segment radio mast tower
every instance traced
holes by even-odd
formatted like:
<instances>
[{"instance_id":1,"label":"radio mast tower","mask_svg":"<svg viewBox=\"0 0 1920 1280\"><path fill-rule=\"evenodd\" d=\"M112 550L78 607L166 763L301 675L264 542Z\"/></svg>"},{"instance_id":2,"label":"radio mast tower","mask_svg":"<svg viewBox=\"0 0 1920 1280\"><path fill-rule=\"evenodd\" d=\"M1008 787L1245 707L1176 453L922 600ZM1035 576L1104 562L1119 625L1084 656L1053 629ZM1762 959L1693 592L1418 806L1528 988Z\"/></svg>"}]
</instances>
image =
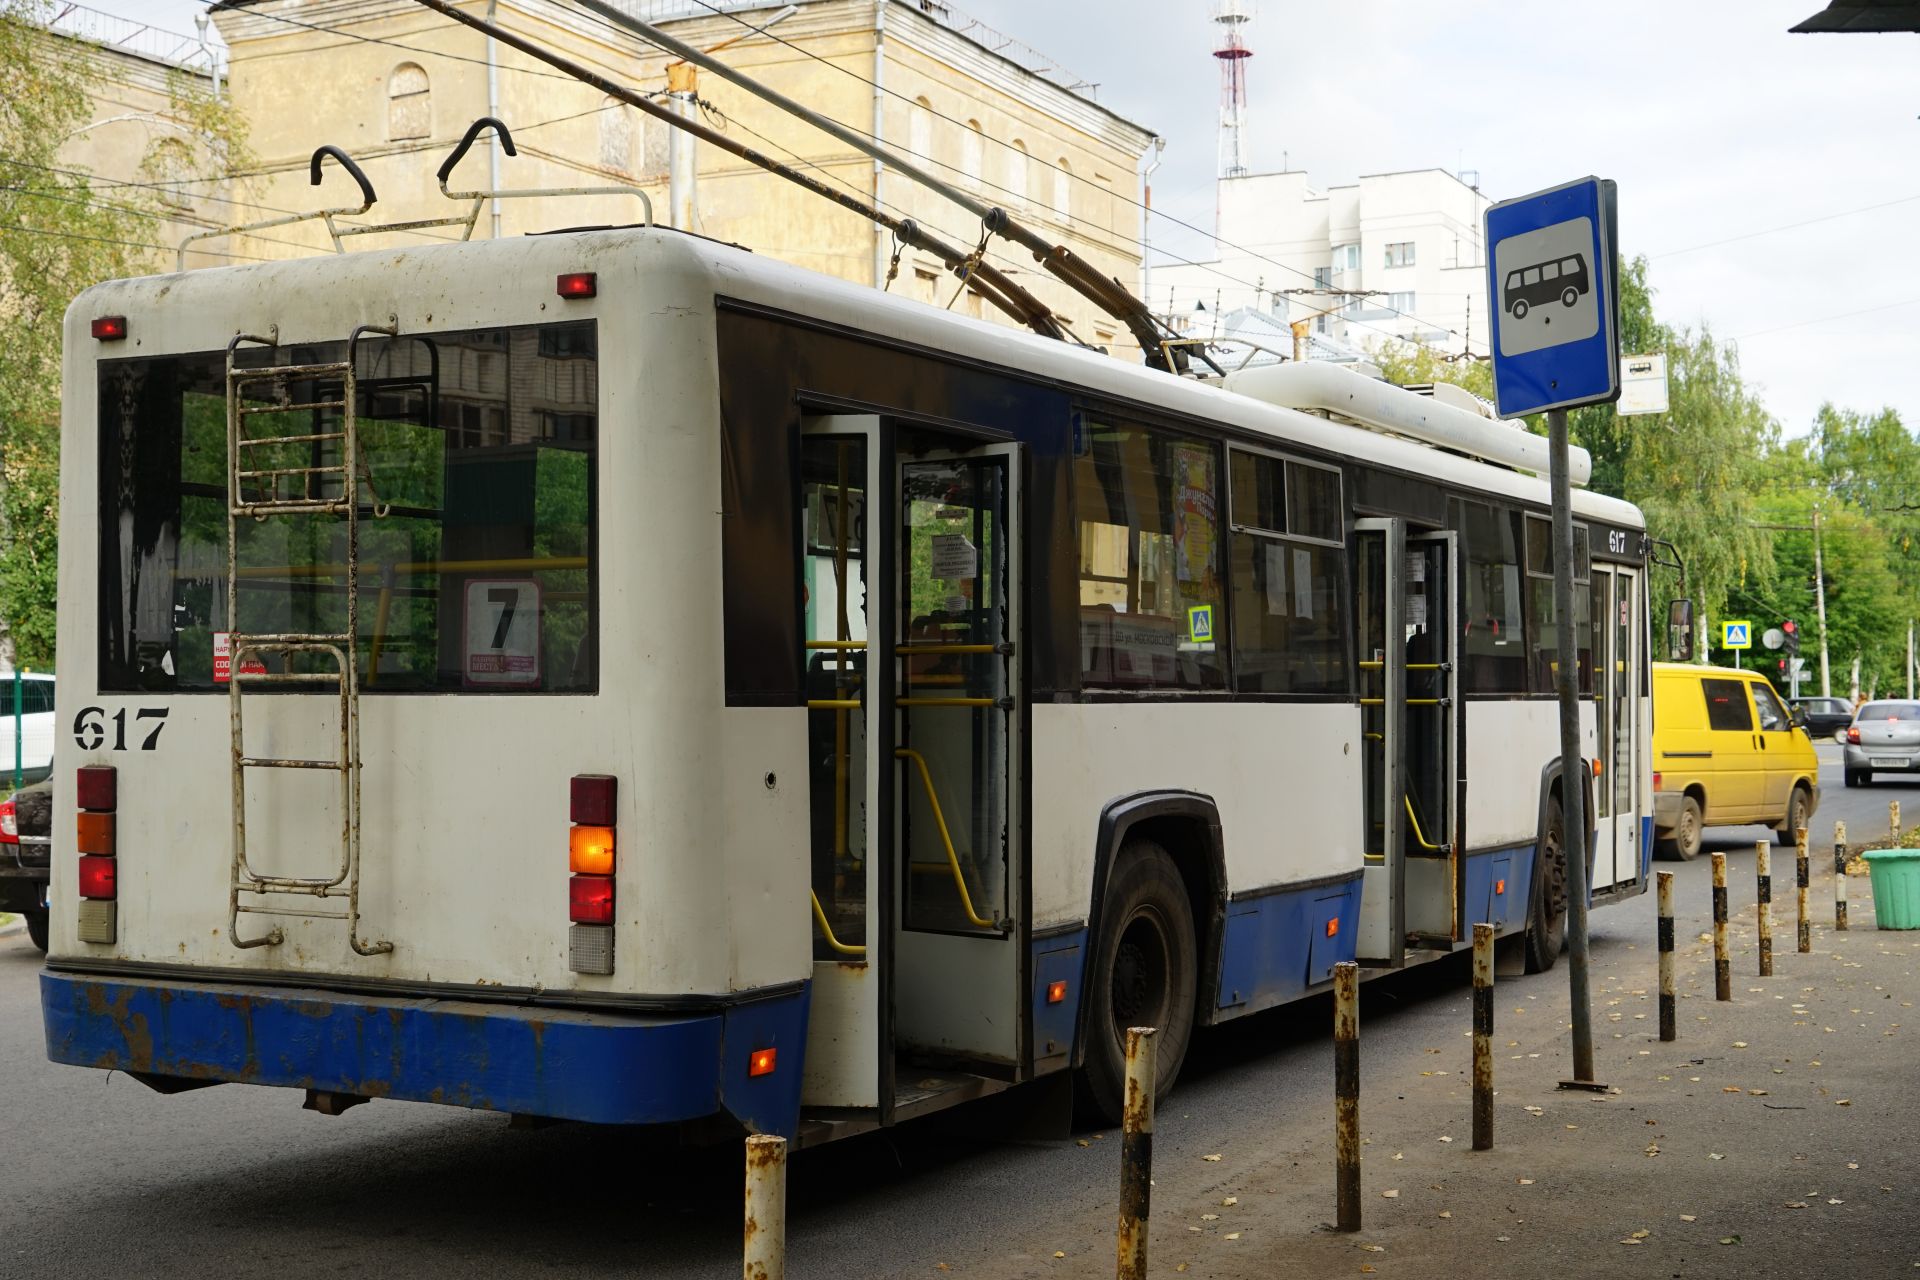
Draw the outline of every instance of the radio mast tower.
<instances>
[{"instance_id":1,"label":"radio mast tower","mask_svg":"<svg viewBox=\"0 0 1920 1280\"><path fill-rule=\"evenodd\" d=\"M1243 139L1246 110L1246 60L1253 55L1243 40L1242 28L1250 21L1249 0L1218 0L1211 20L1221 28L1221 40L1213 55L1220 63L1222 79L1219 154L1220 176L1226 178L1246 176L1248 172Z\"/></svg>"}]
</instances>

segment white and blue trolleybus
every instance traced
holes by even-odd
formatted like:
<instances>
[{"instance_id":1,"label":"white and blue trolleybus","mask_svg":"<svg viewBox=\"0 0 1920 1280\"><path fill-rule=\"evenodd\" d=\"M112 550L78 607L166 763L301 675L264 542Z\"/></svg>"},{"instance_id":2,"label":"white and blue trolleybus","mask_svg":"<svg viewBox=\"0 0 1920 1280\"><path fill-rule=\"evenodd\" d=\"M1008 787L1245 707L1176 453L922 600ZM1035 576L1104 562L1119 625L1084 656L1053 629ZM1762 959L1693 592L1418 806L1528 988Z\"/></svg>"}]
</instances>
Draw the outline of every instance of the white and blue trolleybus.
<instances>
[{"instance_id":1,"label":"white and blue trolleybus","mask_svg":"<svg viewBox=\"0 0 1920 1280\"><path fill-rule=\"evenodd\" d=\"M1450 954L1491 921L1514 964L1552 966L1565 930L1564 788L1589 788L1595 903L1643 893L1649 877L1647 536L1632 505L1575 494L1583 776L1559 773L1545 441L1462 400L1417 394L1333 365L1279 363L1204 384L960 316L673 231L641 226L319 257L117 281L82 294L66 316L57 714L61 757L44 1022L52 1060L125 1072L163 1092L227 1081L294 1088L324 1112L368 1098L438 1102L536 1117L777 1132L807 1143L897 1122L1039 1078L1075 1079L1095 1112L1119 1112L1124 1028L1158 1026L1160 1087L1174 1081L1194 1030L1322 991L1340 960L1387 970Z\"/></svg>"}]
</instances>

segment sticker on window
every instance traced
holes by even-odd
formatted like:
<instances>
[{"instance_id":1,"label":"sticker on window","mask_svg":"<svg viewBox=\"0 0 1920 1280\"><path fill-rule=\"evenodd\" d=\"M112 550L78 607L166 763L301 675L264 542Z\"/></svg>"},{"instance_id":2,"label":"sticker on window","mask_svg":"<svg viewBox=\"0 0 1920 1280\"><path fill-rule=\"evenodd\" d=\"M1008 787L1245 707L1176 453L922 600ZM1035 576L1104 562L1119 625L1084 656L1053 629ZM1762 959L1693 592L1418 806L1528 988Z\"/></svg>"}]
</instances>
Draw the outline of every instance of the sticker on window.
<instances>
[{"instance_id":1,"label":"sticker on window","mask_svg":"<svg viewBox=\"0 0 1920 1280\"><path fill-rule=\"evenodd\" d=\"M1211 605L1190 606L1188 610L1188 621L1189 639L1196 643L1207 643L1213 641L1213 611Z\"/></svg>"},{"instance_id":2,"label":"sticker on window","mask_svg":"<svg viewBox=\"0 0 1920 1280\"><path fill-rule=\"evenodd\" d=\"M932 536L931 559L931 573L936 580L949 581L974 579L978 574L978 552L974 545L963 534L936 534Z\"/></svg>"},{"instance_id":3,"label":"sticker on window","mask_svg":"<svg viewBox=\"0 0 1920 1280\"><path fill-rule=\"evenodd\" d=\"M214 682L223 684L231 682L231 632L214 632L213 636L212 659L212 677ZM242 675L267 674L267 666L256 657L246 661L242 668Z\"/></svg>"},{"instance_id":4,"label":"sticker on window","mask_svg":"<svg viewBox=\"0 0 1920 1280\"><path fill-rule=\"evenodd\" d=\"M466 585L463 631L464 681L468 687L520 688L538 686L541 680L540 648L541 586L534 579L472 579Z\"/></svg>"}]
</instances>

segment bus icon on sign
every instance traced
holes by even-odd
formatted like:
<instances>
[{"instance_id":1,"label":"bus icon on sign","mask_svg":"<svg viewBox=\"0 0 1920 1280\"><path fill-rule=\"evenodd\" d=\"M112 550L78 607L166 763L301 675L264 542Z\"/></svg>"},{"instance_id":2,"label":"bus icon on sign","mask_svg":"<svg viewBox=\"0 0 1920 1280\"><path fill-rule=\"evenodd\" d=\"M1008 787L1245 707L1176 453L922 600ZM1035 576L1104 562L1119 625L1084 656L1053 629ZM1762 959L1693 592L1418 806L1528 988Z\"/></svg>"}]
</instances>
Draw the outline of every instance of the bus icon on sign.
<instances>
[{"instance_id":1,"label":"bus icon on sign","mask_svg":"<svg viewBox=\"0 0 1920 1280\"><path fill-rule=\"evenodd\" d=\"M1584 255L1573 255L1511 271L1506 279L1502 307L1516 319L1523 319L1531 307L1546 304L1558 299L1564 307L1572 308L1580 297L1591 292L1590 272Z\"/></svg>"}]
</instances>

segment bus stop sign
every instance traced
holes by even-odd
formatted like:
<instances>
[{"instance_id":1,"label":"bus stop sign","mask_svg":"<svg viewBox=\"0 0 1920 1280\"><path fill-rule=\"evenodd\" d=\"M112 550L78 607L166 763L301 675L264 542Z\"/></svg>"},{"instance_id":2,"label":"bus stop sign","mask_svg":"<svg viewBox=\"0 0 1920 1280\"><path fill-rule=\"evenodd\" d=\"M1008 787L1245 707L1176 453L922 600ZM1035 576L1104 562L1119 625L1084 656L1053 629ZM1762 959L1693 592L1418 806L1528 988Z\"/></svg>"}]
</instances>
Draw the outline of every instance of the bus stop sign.
<instances>
[{"instance_id":1,"label":"bus stop sign","mask_svg":"<svg viewBox=\"0 0 1920 1280\"><path fill-rule=\"evenodd\" d=\"M1591 177L1490 206L1486 214L1493 367L1497 408L1502 417L1516 417L1546 410L1614 401L1619 395L1620 360L1617 315L1617 196L1614 182Z\"/></svg>"}]
</instances>

